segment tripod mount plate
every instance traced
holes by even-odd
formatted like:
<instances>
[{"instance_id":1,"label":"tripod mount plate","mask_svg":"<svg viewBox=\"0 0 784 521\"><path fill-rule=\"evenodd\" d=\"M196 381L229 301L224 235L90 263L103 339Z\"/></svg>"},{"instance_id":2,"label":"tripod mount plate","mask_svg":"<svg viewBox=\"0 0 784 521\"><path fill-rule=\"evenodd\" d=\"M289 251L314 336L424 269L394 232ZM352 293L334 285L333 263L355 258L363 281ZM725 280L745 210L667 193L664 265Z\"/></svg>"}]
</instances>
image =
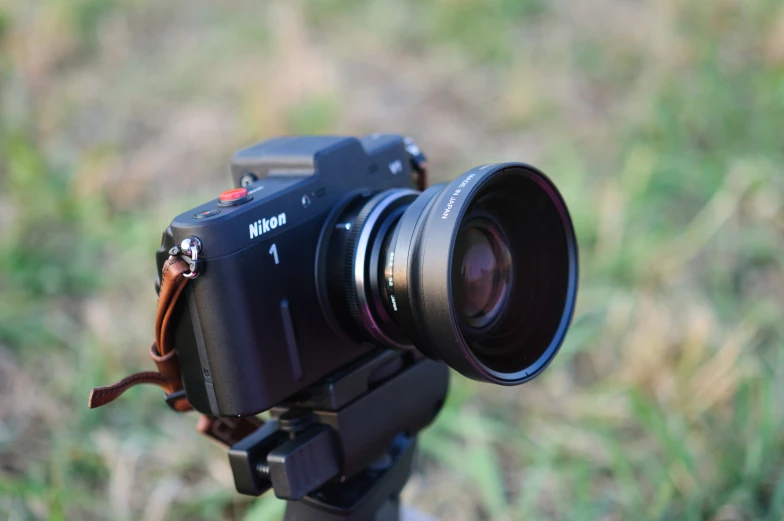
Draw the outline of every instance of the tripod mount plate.
<instances>
[{"instance_id":1,"label":"tripod mount plate","mask_svg":"<svg viewBox=\"0 0 784 521\"><path fill-rule=\"evenodd\" d=\"M374 489L376 480L391 480L391 468L406 467L404 483L410 471L408 451L413 455L415 434L432 422L442 406L448 387L448 368L443 364L402 352L382 351L367 358L302 393L297 400L272 409L274 419L232 447L228 454L237 489L240 493L257 496L272 488L278 498L290 500L289 510L315 509L325 514L331 508L344 517L324 517L318 519L361 519L344 516L365 504L364 499Z\"/></svg>"}]
</instances>

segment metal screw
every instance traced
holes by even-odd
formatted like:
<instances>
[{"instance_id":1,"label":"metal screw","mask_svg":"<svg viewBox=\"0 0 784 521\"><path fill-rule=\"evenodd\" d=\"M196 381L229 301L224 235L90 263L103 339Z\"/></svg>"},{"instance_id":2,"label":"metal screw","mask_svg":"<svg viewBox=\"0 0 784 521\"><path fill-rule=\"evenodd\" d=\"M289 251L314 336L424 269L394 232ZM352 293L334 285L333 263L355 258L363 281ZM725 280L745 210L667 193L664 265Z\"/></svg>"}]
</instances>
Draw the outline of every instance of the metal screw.
<instances>
[{"instance_id":1,"label":"metal screw","mask_svg":"<svg viewBox=\"0 0 784 521\"><path fill-rule=\"evenodd\" d=\"M206 378L210 378L211 374L208 368L203 368L203 373Z\"/></svg>"},{"instance_id":2,"label":"metal screw","mask_svg":"<svg viewBox=\"0 0 784 521\"><path fill-rule=\"evenodd\" d=\"M303 207L308 207L311 201L310 197L307 194L302 196L301 201Z\"/></svg>"},{"instance_id":3,"label":"metal screw","mask_svg":"<svg viewBox=\"0 0 784 521\"><path fill-rule=\"evenodd\" d=\"M277 418L279 423L279 429L283 432L287 432L292 436L308 428L314 423L315 419L313 413L307 410L291 409L284 412Z\"/></svg>"},{"instance_id":4,"label":"metal screw","mask_svg":"<svg viewBox=\"0 0 784 521\"><path fill-rule=\"evenodd\" d=\"M240 183L241 187L247 187L258 180L258 179L255 175L251 173L247 173L240 179Z\"/></svg>"},{"instance_id":5,"label":"metal screw","mask_svg":"<svg viewBox=\"0 0 784 521\"><path fill-rule=\"evenodd\" d=\"M263 478L269 480L270 478L270 470L269 465L265 462L259 462L256 468L258 474Z\"/></svg>"}]
</instances>

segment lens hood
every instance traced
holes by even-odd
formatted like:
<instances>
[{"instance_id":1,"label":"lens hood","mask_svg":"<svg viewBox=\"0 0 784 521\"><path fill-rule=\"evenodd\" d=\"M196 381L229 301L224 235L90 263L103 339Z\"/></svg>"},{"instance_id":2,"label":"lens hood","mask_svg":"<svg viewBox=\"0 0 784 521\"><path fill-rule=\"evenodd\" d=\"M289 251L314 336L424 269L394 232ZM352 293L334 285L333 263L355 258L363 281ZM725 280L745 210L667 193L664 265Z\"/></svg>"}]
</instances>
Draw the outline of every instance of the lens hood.
<instances>
[{"instance_id":1,"label":"lens hood","mask_svg":"<svg viewBox=\"0 0 784 521\"><path fill-rule=\"evenodd\" d=\"M554 184L540 171L521 162L480 166L470 170L449 184L431 187L416 199L400 218L391 241L387 261L389 292L393 295L396 320L412 339L415 346L429 356L439 359L469 378L507 385L520 384L538 375L552 360L562 343L574 312L578 282L578 251L573 226L566 205ZM493 216L508 238L512 261L509 297L497 320L482 328L474 328L460 314L455 304L456 286L465 283L459 260L455 258L455 246L462 228L476 212Z\"/></svg>"}]
</instances>

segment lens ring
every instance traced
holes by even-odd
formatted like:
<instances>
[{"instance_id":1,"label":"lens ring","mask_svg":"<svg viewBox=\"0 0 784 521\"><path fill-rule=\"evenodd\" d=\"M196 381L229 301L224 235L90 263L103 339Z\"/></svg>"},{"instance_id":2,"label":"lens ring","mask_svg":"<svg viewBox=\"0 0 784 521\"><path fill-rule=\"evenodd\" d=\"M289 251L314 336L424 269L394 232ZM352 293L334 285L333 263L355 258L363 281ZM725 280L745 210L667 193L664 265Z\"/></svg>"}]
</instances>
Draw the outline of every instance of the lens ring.
<instances>
[{"instance_id":1,"label":"lens ring","mask_svg":"<svg viewBox=\"0 0 784 521\"><path fill-rule=\"evenodd\" d=\"M331 329L339 339L347 345L354 343L355 339L344 326L343 311L347 306L342 302L337 306L333 299L337 293L335 279L342 276L342 259L336 263L335 256L336 229L343 237L337 250L345 251L345 239L351 226L346 217L355 215L352 208L361 202L367 200L367 195L358 191L349 194L338 204L332 210L326 219L325 225L322 229L317 246L315 268L316 289L320 308ZM339 291L345 291L341 283Z\"/></svg>"},{"instance_id":2,"label":"lens ring","mask_svg":"<svg viewBox=\"0 0 784 521\"><path fill-rule=\"evenodd\" d=\"M424 335L428 326L423 322L423 315L419 306L419 299L414 295L420 270L420 243L414 239L420 235L425 219L430 213L439 195L445 190L446 184L437 184L426 189L406 209L396 226L388 248L387 266L384 277L391 282L388 289L390 299L395 299L394 318L419 351L435 360L443 359L432 347Z\"/></svg>"},{"instance_id":3,"label":"lens ring","mask_svg":"<svg viewBox=\"0 0 784 521\"><path fill-rule=\"evenodd\" d=\"M409 189L393 189L378 194L367 202L354 223L349 240L346 269L346 285L349 295L349 311L366 330L374 340L388 347L404 348L411 347L404 338L396 338L386 332L371 310L370 293L372 286L370 282L371 259L372 255L371 249L377 234L387 218L403 205L410 204L419 193Z\"/></svg>"},{"instance_id":4,"label":"lens ring","mask_svg":"<svg viewBox=\"0 0 784 521\"><path fill-rule=\"evenodd\" d=\"M409 311L400 314L409 318L403 329L407 332L414 328L418 331L417 348L426 349L466 376L505 385L516 385L534 378L550 363L560 348L574 311L578 277L578 255L576 238L566 205L552 182L537 169L521 163L506 163L475 168L439 190L417 215L409 215L414 205L405 213L399 226L410 230L410 235L401 233L396 245L395 289L399 307ZM496 215L505 230L509 219L519 221L514 212L521 208L529 212L516 226L514 233L506 230L515 260L515 284L507 312L499 315L499 320L508 330L499 330L496 324L478 330L462 327L460 315L455 305L452 272L456 260L454 247L458 232L477 206ZM522 243L532 236L548 255L536 255L536 249L526 252ZM502 201L505 214L499 214L488 194L500 194L513 201ZM529 276L529 269L539 270L547 284L554 283L549 293L545 284L535 285L536 276ZM398 269L397 260L408 255L408 263ZM548 319L545 325L538 325L537 314ZM520 289L524 283L534 284L530 290ZM548 299L548 307L543 311L537 309ZM398 291L398 280L403 283L405 291ZM489 337L488 329L499 337ZM520 300L530 295L537 299ZM558 263L550 270L550 261ZM509 344L509 338L520 340Z\"/></svg>"}]
</instances>

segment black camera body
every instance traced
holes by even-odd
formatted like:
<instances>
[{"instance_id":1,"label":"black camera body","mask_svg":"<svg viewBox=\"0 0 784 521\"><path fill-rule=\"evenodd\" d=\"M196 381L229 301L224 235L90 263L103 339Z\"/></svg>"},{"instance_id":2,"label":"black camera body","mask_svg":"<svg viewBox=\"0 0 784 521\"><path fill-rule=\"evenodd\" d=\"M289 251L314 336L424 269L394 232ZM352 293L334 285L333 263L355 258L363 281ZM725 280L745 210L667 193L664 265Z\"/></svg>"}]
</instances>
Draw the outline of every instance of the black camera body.
<instances>
[{"instance_id":1,"label":"black camera body","mask_svg":"<svg viewBox=\"0 0 784 521\"><path fill-rule=\"evenodd\" d=\"M410 473L415 435L435 418L445 401L449 367L472 379L503 385L518 385L537 377L555 357L564 340L575 309L578 280L578 247L568 208L554 183L536 167L518 162L480 165L447 182L425 188L425 158L410 139L388 134L374 134L363 138L316 136L274 138L237 152L230 166L235 188L176 217L165 231L157 255L158 273L175 265L188 283L164 273L157 281L181 285L164 288L163 296L184 287L163 321L171 327L184 389L165 396L172 407L185 394L192 408L213 417L250 416L271 409L271 420L234 441L242 422L209 420L205 431L232 442L229 458L238 492L257 496L272 488L278 497L291 501L285 519L370 519L383 510L385 518L396 519L399 492ZM189 273L181 263L166 262L174 255L188 263Z\"/></svg>"},{"instance_id":2,"label":"black camera body","mask_svg":"<svg viewBox=\"0 0 784 521\"><path fill-rule=\"evenodd\" d=\"M554 184L539 170L522 162L479 165L451 181L424 189L423 182L424 158L412 141L397 135L375 134L362 138L314 136L276 138L237 152L231 164L235 188L175 218L165 233L157 257L159 271L169 255L178 255L190 264L189 282L173 313L175 344L187 399L196 410L214 416L250 416L284 403L308 402L307 391L324 387L322 379L382 348L405 352L407 359L419 360L424 356L444 363L471 379L515 386L536 377L553 360L566 335L575 307L578 278L577 242L566 204Z\"/></svg>"},{"instance_id":3,"label":"black camera body","mask_svg":"<svg viewBox=\"0 0 784 521\"><path fill-rule=\"evenodd\" d=\"M376 347L371 343L353 341L330 324L324 312L316 278L320 239L327 217L353 196L395 188L413 188L411 155L402 136L375 134L363 138L315 136L275 138L239 151L233 158L231 170L235 186L247 189L247 196L229 190L224 201L217 198L177 216L163 235L162 245L156 256L159 272L171 249L189 237L199 237L202 247L198 254L199 276L188 284L177 312L175 338L185 391L192 406L200 412L216 416L246 416L264 411Z\"/></svg>"}]
</instances>

